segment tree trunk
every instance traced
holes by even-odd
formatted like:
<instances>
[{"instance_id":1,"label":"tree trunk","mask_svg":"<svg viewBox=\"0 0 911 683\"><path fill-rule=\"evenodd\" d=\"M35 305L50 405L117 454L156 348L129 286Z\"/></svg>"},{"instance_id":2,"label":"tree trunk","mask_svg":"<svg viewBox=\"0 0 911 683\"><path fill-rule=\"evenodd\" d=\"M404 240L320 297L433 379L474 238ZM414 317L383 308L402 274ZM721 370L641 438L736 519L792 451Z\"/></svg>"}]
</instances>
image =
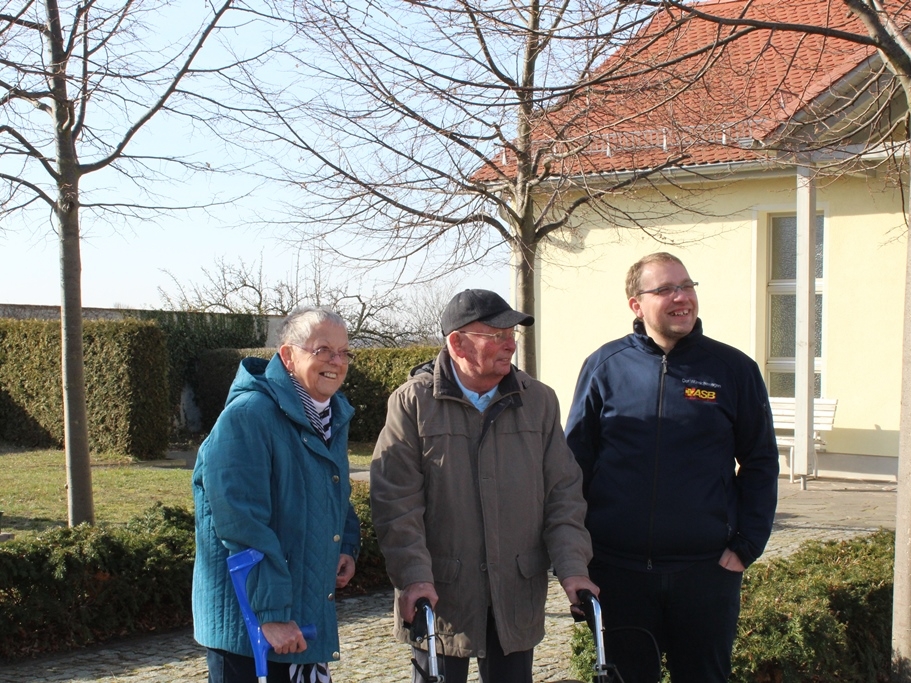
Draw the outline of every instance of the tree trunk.
<instances>
[{"instance_id":1,"label":"tree trunk","mask_svg":"<svg viewBox=\"0 0 911 683\"><path fill-rule=\"evenodd\" d=\"M48 30L46 35L55 138L57 195L54 211L60 243L61 293L61 354L64 432L64 444L66 457L69 526L82 523L95 523L89 454L84 370L79 209L79 184L81 175L76 148L76 109L68 93L67 67L69 55L57 0L45 0Z\"/></svg>"},{"instance_id":2,"label":"tree trunk","mask_svg":"<svg viewBox=\"0 0 911 683\"><path fill-rule=\"evenodd\" d=\"M892 683L911 683L911 497L911 417L911 235L907 235L908 245L904 306L899 452L897 484L897 494L892 635Z\"/></svg>"},{"instance_id":3,"label":"tree trunk","mask_svg":"<svg viewBox=\"0 0 911 683\"><path fill-rule=\"evenodd\" d=\"M57 215L60 242L61 290L61 331L65 453L66 457L69 525L74 526L81 523L94 523L94 510L88 439L86 399L84 376L83 329L81 297L81 273L80 234L78 212L78 178L70 183L62 183L58 198Z\"/></svg>"},{"instance_id":4,"label":"tree trunk","mask_svg":"<svg viewBox=\"0 0 911 683\"><path fill-rule=\"evenodd\" d=\"M520 368L533 377L537 377L537 338L536 329L541 323L536 311L535 278L535 266L536 244L528 245L519 241L521 252L513 254L515 273L515 306L518 310L537 317L535 325L524 327L519 325L517 337L518 342L517 357L517 364Z\"/></svg>"}]
</instances>

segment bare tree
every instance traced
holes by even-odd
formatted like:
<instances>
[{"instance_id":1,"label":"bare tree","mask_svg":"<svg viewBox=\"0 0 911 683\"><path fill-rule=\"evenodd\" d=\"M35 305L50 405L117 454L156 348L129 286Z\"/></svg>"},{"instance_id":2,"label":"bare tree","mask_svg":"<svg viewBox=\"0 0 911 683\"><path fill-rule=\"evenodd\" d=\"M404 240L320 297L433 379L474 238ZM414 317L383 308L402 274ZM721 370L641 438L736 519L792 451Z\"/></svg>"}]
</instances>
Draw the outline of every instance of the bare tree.
<instances>
[{"instance_id":1,"label":"bare tree","mask_svg":"<svg viewBox=\"0 0 911 683\"><path fill-rule=\"evenodd\" d=\"M625 90L630 70L661 68L636 64L637 33L655 10L615 0L570 3L559 0L475 4L467 0L417 0L389 3L320 0L297 4L298 41L288 59L297 59L298 81L273 90L248 82L242 94L258 96L269 119L259 121L260 150L282 166L278 176L295 188L300 240L321 239L351 267L356 261L371 268L397 263L392 280L406 272L415 280L430 279L484 259L506 246L515 272L516 306L531 313L535 308L535 271L541 242L560 232L578 229L587 220L607 220L619 227L638 229L649 219L676 211L673 202L656 202L640 215L623 214L611 207L611 198L632 185L681 161L686 154L674 154L624 175L600 174L597 180L563 172L566 159L588 156L603 129L578 134L579 111L557 128L544 116L600 86L632 97L636 91ZM536 373L535 327L520 330L519 365ZM604 64L607 57L623 47L624 58Z\"/></svg>"},{"instance_id":2,"label":"bare tree","mask_svg":"<svg viewBox=\"0 0 911 683\"><path fill-rule=\"evenodd\" d=\"M794 153L804 153L823 148L839 151L841 157L836 163L846 168L875 155L894 165L897 182L908 182L908 153L911 143L907 114L911 109L911 43L907 37L911 22L911 7L906 2L888 3L883 0L811 0L812 4L822 6L824 11L815 13L826 21L801 23L771 16L761 2L744 2L736 14L719 12L719 6L671 0L645 3L663 11L673 12L676 18L694 18L715 23L723 30L744 35L755 32L794 32L810 38L821 36L827 49L855 49L855 57L849 64L865 65L847 91L819 93L820 107L812 103L793 125L783 130L779 142L779 150ZM892 682L903 683L911 682L911 242L909 238L906 272L903 335L900 430L892 634ZM911 196L910 188L905 196L906 224L911 225L907 198Z\"/></svg>"},{"instance_id":3,"label":"bare tree","mask_svg":"<svg viewBox=\"0 0 911 683\"><path fill-rule=\"evenodd\" d=\"M251 314L287 316L296 306L307 304L327 307L339 313L348 323L350 341L354 347L397 347L423 343L441 343L439 324L442 311L452 294L452 284L445 278L403 289L399 288L379 292L363 283L335 281L314 252L314 261L283 278L272 282L264 272L263 257L253 264L240 259L235 264L219 256L211 268L202 268L203 280L198 283L184 283L165 270L174 288L174 294L163 287L157 288L164 307L171 310ZM363 292L357 291L357 286L363 286Z\"/></svg>"},{"instance_id":4,"label":"bare tree","mask_svg":"<svg viewBox=\"0 0 911 683\"><path fill-rule=\"evenodd\" d=\"M225 26L230 13L252 22L254 13L231 0L201 9L154 0L91 0L61 4L56 0L4 0L0 13L0 108L4 114L0 130L0 223L15 213L43 210L44 221L49 214L60 245L62 364L69 524L94 521L85 400L81 306L81 219L88 216L117 223L127 219L146 219L160 211L192 208L165 200L151 189L154 179L177 179L206 169L208 164L177 153L162 153L167 137L141 145L141 134L155 118L182 113L189 125L212 125L201 108L189 106L194 99L190 86L201 79L210 83L225 74L225 68L241 66L224 48L216 57L203 59L203 47L215 40L219 31L231 29L233 38L241 25ZM104 187L119 182L132 196ZM169 40L179 26L188 33ZM106 179L87 183L87 178L98 175Z\"/></svg>"},{"instance_id":5,"label":"bare tree","mask_svg":"<svg viewBox=\"0 0 911 683\"><path fill-rule=\"evenodd\" d=\"M157 287L163 306L168 310L228 313L250 313L258 315L286 315L306 297L302 297L297 285L280 280L274 283L270 282L263 271L263 259L261 255L257 262L249 263L240 258L237 263L231 263L223 257L216 258L213 268L201 268L204 281L196 283L184 283L169 271L165 271L175 289L173 294L163 287Z\"/></svg>"}]
</instances>

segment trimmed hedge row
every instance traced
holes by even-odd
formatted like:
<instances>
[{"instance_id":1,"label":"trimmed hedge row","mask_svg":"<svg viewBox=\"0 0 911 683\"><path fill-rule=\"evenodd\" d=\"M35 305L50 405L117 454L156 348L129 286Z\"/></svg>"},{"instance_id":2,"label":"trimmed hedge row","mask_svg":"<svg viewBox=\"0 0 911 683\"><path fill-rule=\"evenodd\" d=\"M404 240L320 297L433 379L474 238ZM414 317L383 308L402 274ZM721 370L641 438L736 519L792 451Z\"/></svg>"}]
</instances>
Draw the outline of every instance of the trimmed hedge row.
<instances>
[{"instance_id":1,"label":"trimmed hedge row","mask_svg":"<svg viewBox=\"0 0 911 683\"><path fill-rule=\"evenodd\" d=\"M809 542L789 557L753 565L744 575L740 619L734 649L731 683L818 683L822 681L839 681L845 683L886 683L890 678L894 550L894 531L882 530L874 534L842 542ZM572 670L575 676L589 681L594 663L594 650L590 630L577 624L573 638Z\"/></svg>"},{"instance_id":2,"label":"trimmed hedge row","mask_svg":"<svg viewBox=\"0 0 911 683\"><path fill-rule=\"evenodd\" d=\"M157 505L123 527L87 526L51 530L31 540L11 541L0 545L0 660L11 660L51 651L68 650L123 636L192 624L191 591L195 547L193 513L182 508ZM360 594L389 585L384 560L379 550L370 515L368 486L362 482L352 482L352 502L361 521L361 553L354 578L339 596Z\"/></svg>"},{"instance_id":3,"label":"trimmed hedge row","mask_svg":"<svg viewBox=\"0 0 911 683\"><path fill-rule=\"evenodd\" d=\"M116 637L184 625L191 623L190 593L193 557L193 516L188 510L158 506L121 528L83 526L50 531L30 541L14 541L0 545L0 658L9 660L48 651L70 649ZM809 543L787 558L754 565L745 574L738 636L735 644L732 683L816 683L834 680L857 683L889 681L894 532L886 530L845 542ZM361 520L362 549L354 579L341 596L388 587L385 565L377 543L369 508L369 487L363 482L352 482L352 502ZM572 640L572 675L590 681L594 658L591 634L586 627L577 626Z\"/></svg>"},{"instance_id":4,"label":"trimmed hedge row","mask_svg":"<svg viewBox=\"0 0 911 683\"><path fill-rule=\"evenodd\" d=\"M349 439L353 441L375 441L384 425L386 416L386 404L390 393L407 380L410 369L433 358L440 352L438 347L419 346L403 348L358 349L356 361L349 366L346 379L341 390L356 409L355 416L350 428ZM200 353L199 359L193 381L193 389L202 419L203 431L210 431L223 407L231 384L235 376L240 361L245 357L252 356L269 359L274 355L275 349L219 349Z\"/></svg>"},{"instance_id":5,"label":"trimmed hedge row","mask_svg":"<svg viewBox=\"0 0 911 683\"><path fill-rule=\"evenodd\" d=\"M32 540L12 541L0 545L0 658L11 659L49 651L70 649L133 633L163 629L186 624L191 620L190 591L194 553L194 523L192 513L182 509L157 506L122 528L83 525L49 531Z\"/></svg>"},{"instance_id":6,"label":"trimmed hedge row","mask_svg":"<svg viewBox=\"0 0 911 683\"><path fill-rule=\"evenodd\" d=\"M84 326L84 345L86 401L90 447L95 451L114 451L142 458L157 457L167 449L170 427L170 410L168 398L166 340L162 330L153 323L134 320L119 321L85 321ZM16 444L37 447L62 447L64 439L60 327L57 321L0 319L0 439Z\"/></svg>"},{"instance_id":7,"label":"trimmed hedge row","mask_svg":"<svg viewBox=\"0 0 911 683\"><path fill-rule=\"evenodd\" d=\"M196 360L201 352L212 349L229 348L260 347L266 343L268 324L266 317L250 314L237 314L171 311L133 310L128 314L142 320L154 321L164 332L167 344L168 359L169 395L172 410L176 416L180 403L181 393L185 385L192 383Z\"/></svg>"},{"instance_id":8,"label":"trimmed hedge row","mask_svg":"<svg viewBox=\"0 0 911 683\"><path fill-rule=\"evenodd\" d=\"M86 394L90 448L94 451L112 451L144 459L159 458L167 449L184 385L190 380L197 354L202 350L230 346L253 346L265 343L268 322L262 317L250 315L216 315L182 312L132 311L123 320L88 320L83 323ZM63 405L61 385L61 358L60 325L58 321L0 319L0 440L29 447L61 447L63 443Z\"/></svg>"}]
</instances>

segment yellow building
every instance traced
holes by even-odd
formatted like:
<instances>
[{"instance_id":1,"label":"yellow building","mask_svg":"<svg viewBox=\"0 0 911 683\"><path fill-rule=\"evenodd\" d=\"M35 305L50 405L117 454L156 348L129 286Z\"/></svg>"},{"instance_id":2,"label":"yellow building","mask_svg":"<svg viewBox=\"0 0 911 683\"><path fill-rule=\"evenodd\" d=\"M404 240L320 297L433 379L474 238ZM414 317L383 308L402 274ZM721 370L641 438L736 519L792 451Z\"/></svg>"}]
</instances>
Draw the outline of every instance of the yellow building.
<instances>
[{"instance_id":1,"label":"yellow building","mask_svg":"<svg viewBox=\"0 0 911 683\"><path fill-rule=\"evenodd\" d=\"M565 413L570 404L578 371L585 357L607 341L630 333L634 318L624 293L625 271L643 255L656 251L669 251L682 259L697 287L705 334L743 350L761 365L771 395L793 395L794 357L775 348L795 338L794 318L782 320L777 310L791 308L790 301L779 307L776 297L794 297L797 283L793 271L796 231L796 184L794 172L739 180L726 178L711 195L714 217L680 212L671 220L651 227L681 244L660 244L642 231L594 227L572 238L571 249L558 238L541 250L538 299L540 378L556 389ZM816 294L820 301L819 354L814 363L819 396L838 400L834 429L824 435L826 450L818 455L820 475L865 478L894 478L897 468L906 234L900 192L874 176L840 178L817 188L817 213L821 227L821 276L816 279Z\"/></svg>"},{"instance_id":2,"label":"yellow building","mask_svg":"<svg viewBox=\"0 0 911 683\"><path fill-rule=\"evenodd\" d=\"M680 117L688 98L704 98L711 89L678 96L674 122L662 121L656 107L638 121L626 116L620 133L609 122L626 108L643 105L604 94L602 117L576 115L576 120L598 121L598 156L584 159L589 191L598 181L652 168L676 153L688 158L611 198L617 222L594 210L577 214L572 229L556 234L541 246L536 264L539 378L556 389L565 416L583 360L603 343L632 332L633 317L623 290L627 268L645 254L665 250L680 257L699 286L700 317L707 335L743 350L759 363L772 396L796 397L797 443L794 465L798 475L812 474L811 397L838 400L834 422L817 457L820 476L893 480L897 472L902 336L907 239L905 209L907 178L894 171L888 141L875 146L866 139L848 139L823 109L858 105L860 88L869 89L868 101L889 97L877 91L875 54L852 47L798 41L792 33L770 40L759 38L727 53L723 72L708 75L733 90L733 75L776 40L776 57L817 64L815 71L801 73L799 88L782 76L748 81L764 103L781 103L780 112L735 99L726 112L722 103L701 119ZM691 47L699 39L692 28L673 50ZM771 11L786 4L762 0L754 3ZM801 93L784 107L781 92ZM739 12L743 0L717 4ZM788 473L787 449L782 449L782 473ZM852 155L850 165L832 164Z\"/></svg>"}]
</instances>

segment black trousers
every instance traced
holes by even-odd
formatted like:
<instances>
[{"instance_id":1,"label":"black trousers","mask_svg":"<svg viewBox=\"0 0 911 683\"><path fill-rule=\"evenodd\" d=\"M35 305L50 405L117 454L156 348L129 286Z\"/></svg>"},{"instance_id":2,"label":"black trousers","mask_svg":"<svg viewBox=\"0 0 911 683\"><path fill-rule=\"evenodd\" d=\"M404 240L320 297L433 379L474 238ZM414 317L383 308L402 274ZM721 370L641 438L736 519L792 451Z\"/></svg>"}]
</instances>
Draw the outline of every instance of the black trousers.
<instances>
[{"instance_id":1,"label":"black trousers","mask_svg":"<svg viewBox=\"0 0 911 683\"><path fill-rule=\"evenodd\" d=\"M600 599L605 630L605 647L609 662L613 663L625 683L656 683L660 679L661 653L665 653L672 683L723 683L728 680L731 670L731 655L739 614L742 573L726 570L713 560L697 562L680 571L665 573L628 570L610 566L590 567L590 578L601 588Z\"/></svg>"},{"instance_id":2,"label":"black trousers","mask_svg":"<svg viewBox=\"0 0 911 683\"><path fill-rule=\"evenodd\" d=\"M501 646L492 612L488 612L486 656L477 658L480 683L532 683L532 674L534 650L521 651L505 655ZM440 673L444 674L446 683L467 683L470 657L437 656ZM428 672L428 652L412 647L414 658L424 670ZM425 683L413 666L412 683Z\"/></svg>"},{"instance_id":3,"label":"black trousers","mask_svg":"<svg viewBox=\"0 0 911 683\"><path fill-rule=\"evenodd\" d=\"M217 649L207 649L208 683L258 683L255 668L255 662L253 658ZM268 670L267 679L268 683L289 683L291 679L291 664L268 661ZM309 681L314 672L310 670L318 665L304 665L305 670L298 675L305 681Z\"/></svg>"}]
</instances>

